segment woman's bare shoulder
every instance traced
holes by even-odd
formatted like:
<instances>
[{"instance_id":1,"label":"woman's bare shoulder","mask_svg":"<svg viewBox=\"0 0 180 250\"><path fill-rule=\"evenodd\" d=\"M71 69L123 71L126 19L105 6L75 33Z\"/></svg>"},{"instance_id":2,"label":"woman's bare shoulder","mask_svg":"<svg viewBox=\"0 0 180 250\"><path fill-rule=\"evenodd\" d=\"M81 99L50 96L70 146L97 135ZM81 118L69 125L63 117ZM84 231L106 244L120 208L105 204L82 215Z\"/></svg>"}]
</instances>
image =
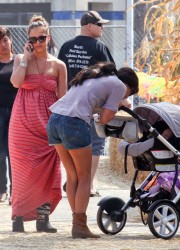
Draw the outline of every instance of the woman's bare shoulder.
<instances>
[{"instance_id":1,"label":"woman's bare shoulder","mask_svg":"<svg viewBox=\"0 0 180 250\"><path fill-rule=\"evenodd\" d=\"M61 60L57 58L50 54L48 54L48 59L56 64L60 66L65 66L65 63Z\"/></svg>"}]
</instances>

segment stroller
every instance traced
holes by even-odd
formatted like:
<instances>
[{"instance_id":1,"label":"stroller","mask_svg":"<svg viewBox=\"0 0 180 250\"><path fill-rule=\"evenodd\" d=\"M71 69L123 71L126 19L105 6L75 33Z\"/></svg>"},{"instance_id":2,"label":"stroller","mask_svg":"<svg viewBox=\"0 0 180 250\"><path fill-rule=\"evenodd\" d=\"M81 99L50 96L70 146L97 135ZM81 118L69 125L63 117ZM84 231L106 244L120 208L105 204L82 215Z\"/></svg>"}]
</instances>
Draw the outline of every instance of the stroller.
<instances>
[{"instance_id":1,"label":"stroller","mask_svg":"<svg viewBox=\"0 0 180 250\"><path fill-rule=\"evenodd\" d=\"M137 206L140 208L142 221L144 225L148 224L150 230L155 237L165 239L169 239L175 235L179 227L180 213L180 191L176 192L175 188L178 172L180 169L180 155L179 148L176 148L160 135L158 131L152 126L158 121L165 121L177 139L180 138L180 106L165 102L160 102L162 103L145 104L134 109L133 111L127 108L122 106L121 109L138 123L138 127L141 132L145 131L150 133L152 137L161 142L165 146L165 150L155 150L152 148L141 155L133 158L133 162L135 171L130 191L130 198L126 204L121 198L110 196L102 198L97 205L99 206L97 214L97 223L102 232L106 234L114 235L120 232L125 226L127 218L127 210ZM148 189L152 184L159 174L165 172L174 172L174 179L170 192L161 188L156 194L149 194ZM104 130L104 135L123 139L124 121L122 124L122 116L119 120L119 127L117 124L117 117L116 120L116 125L105 125ZM149 174L138 188L135 186L139 170L140 171L150 171ZM129 122L126 117L125 122Z\"/></svg>"}]
</instances>

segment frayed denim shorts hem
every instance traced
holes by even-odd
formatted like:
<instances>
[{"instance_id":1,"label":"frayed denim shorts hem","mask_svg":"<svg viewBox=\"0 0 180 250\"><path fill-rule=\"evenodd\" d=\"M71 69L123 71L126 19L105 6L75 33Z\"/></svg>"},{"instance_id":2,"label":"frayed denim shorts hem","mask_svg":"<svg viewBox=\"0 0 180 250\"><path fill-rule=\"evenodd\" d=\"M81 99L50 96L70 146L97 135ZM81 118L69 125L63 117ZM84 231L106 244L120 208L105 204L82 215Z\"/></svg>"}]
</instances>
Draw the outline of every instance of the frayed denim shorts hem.
<instances>
[{"instance_id":1,"label":"frayed denim shorts hem","mask_svg":"<svg viewBox=\"0 0 180 250\"><path fill-rule=\"evenodd\" d=\"M71 117L53 113L50 117L48 123L47 127L48 139L49 145L54 145L63 144L65 148L69 150L78 149L86 147L91 146L91 127L88 123L81 119L77 117Z\"/></svg>"}]
</instances>

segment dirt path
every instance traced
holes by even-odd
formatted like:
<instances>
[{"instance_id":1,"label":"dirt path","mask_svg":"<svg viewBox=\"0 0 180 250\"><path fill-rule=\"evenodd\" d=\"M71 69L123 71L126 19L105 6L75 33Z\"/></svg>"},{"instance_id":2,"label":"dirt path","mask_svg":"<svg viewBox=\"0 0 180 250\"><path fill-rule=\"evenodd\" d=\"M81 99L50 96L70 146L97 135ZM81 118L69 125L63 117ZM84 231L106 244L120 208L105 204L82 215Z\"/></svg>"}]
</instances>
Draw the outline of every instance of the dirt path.
<instances>
[{"instance_id":1,"label":"dirt path","mask_svg":"<svg viewBox=\"0 0 180 250\"><path fill-rule=\"evenodd\" d=\"M139 212L136 208L128 210L128 217L127 222L123 230L119 234L112 236L103 234L98 227L96 221L96 216L98 207L97 204L101 198L110 195L120 197L127 201L129 198L129 189L130 183L123 181L117 174L110 171L107 165L107 161L102 160L98 170L96 181L96 184L101 195L101 197L91 198L88 209L88 222L89 226L92 231L101 235L101 238L96 240L92 239L71 239L71 214L65 193L63 193L63 198L55 211L51 216L51 222L59 231L55 234L37 233L35 230L35 221L25 223L25 233L11 233L11 222L10 218L11 214L11 208L8 204L0 203L0 249L7 250L31 250L58 250L64 249L93 250L152 250L156 249L161 250L167 249L174 250L180 250L180 237L179 230L173 239L167 241L155 238L149 230L148 226L144 226L140 220Z\"/></svg>"}]
</instances>

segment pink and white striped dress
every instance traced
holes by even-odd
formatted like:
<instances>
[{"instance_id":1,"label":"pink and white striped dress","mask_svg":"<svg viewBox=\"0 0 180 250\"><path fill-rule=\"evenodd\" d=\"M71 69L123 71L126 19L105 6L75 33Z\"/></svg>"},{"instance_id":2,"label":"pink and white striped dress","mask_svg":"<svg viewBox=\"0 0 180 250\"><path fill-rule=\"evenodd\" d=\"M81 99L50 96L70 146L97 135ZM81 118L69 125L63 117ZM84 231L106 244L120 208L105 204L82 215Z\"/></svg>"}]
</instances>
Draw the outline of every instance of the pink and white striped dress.
<instances>
[{"instance_id":1,"label":"pink and white striped dress","mask_svg":"<svg viewBox=\"0 0 180 250\"><path fill-rule=\"evenodd\" d=\"M56 93L57 85L57 80L55 77L44 75L27 75L23 84L19 89L14 104L11 117L9 131L9 143L10 157L12 169L12 218L15 216L23 216L25 221L37 219L35 209L48 202L51 204L51 213L55 209L62 197L61 188L61 174L59 158L54 147L49 147L47 137L46 126L50 115L49 106L53 104L57 99Z\"/></svg>"}]
</instances>

